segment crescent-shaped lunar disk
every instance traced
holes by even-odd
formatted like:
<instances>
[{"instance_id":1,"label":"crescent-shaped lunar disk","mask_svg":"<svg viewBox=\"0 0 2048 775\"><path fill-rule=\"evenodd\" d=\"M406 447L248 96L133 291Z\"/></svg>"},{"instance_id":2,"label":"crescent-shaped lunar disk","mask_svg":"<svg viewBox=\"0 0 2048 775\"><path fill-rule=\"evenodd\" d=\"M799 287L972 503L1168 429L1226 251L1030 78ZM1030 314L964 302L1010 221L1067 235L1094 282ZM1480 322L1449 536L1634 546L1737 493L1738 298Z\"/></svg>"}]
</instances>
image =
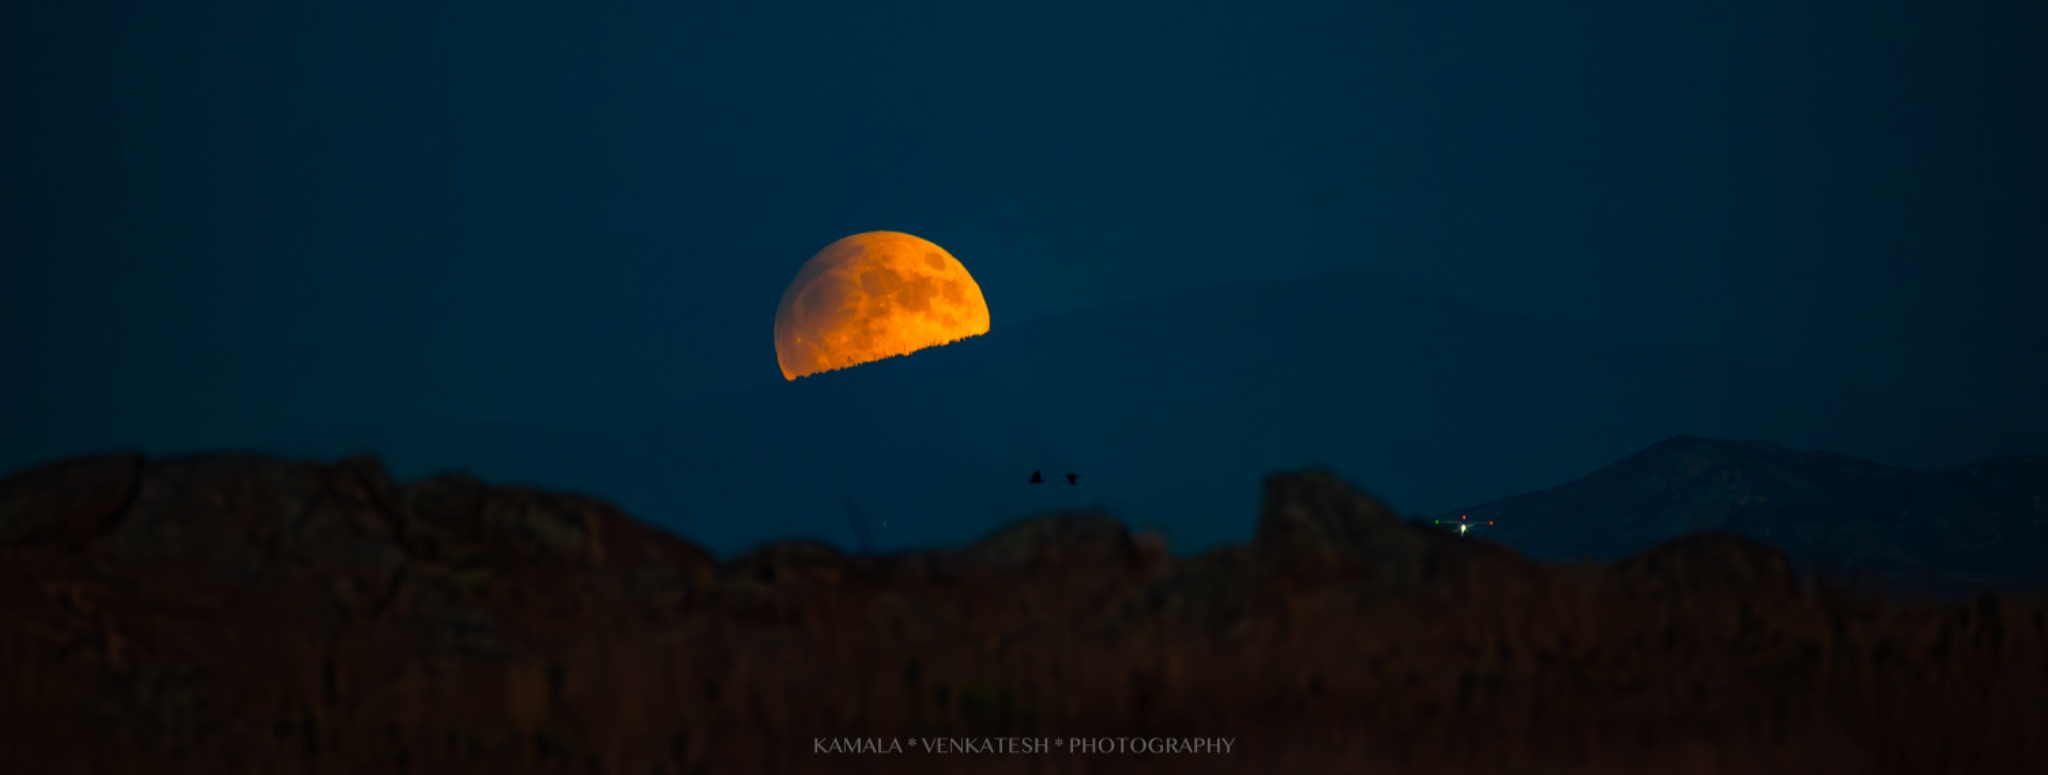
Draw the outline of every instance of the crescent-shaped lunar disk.
<instances>
[{"instance_id":1,"label":"crescent-shaped lunar disk","mask_svg":"<svg viewBox=\"0 0 2048 775\"><path fill-rule=\"evenodd\" d=\"M774 330L777 358L787 380L903 355L986 333L990 326L989 312L980 287L960 262L942 248L926 240L901 232L879 231L850 235L830 244L805 263L780 299Z\"/></svg>"}]
</instances>

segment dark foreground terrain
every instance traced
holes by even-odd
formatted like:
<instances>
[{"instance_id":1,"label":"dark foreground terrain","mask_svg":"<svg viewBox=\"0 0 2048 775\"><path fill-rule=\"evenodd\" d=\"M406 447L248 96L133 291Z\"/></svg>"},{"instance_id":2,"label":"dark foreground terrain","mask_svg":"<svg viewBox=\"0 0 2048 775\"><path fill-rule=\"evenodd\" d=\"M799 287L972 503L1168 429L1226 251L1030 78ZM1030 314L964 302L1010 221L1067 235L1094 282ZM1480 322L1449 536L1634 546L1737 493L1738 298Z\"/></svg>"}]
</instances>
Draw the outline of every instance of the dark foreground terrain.
<instances>
[{"instance_id":1,"label":"dark foreground terrain","mask_svg":"<svg viewBox=\"0 0 2048 775\"><path fill-rule=\"evenodd\" d=\"M1322 474L1269 478L1253 545L1179 559L1102 514L1029 520L965 548L862 559L806 542L774 545L722 564L696 545L637 523L600 501L446 476L400 485L368 457L327 464L232 456L158 460L113 455L21 472L0 485L0 759L6 772L488 773L1001 772L2048 773L2048 602L1985 596L1958 604L1888 602L1802 581L1782 554L1731 534L1692 535L1607 566L1539 566L1493 545L1402 523L1378 502ZM1228 737L1229 754L919 753L903 740L930 737ZM860 738L904 753L816 753L816 738Z\"/></svg>"}]
</instances>

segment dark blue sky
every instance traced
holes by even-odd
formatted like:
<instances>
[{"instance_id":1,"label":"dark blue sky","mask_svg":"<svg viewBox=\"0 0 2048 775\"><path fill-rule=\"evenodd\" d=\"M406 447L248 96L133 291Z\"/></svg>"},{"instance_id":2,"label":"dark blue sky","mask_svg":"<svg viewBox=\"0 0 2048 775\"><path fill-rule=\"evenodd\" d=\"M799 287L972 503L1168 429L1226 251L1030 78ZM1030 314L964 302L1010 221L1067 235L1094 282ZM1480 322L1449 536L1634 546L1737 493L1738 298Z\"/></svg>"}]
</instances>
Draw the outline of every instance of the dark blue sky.
<instances>
[{"instance_id":1,"label":"dark blue sky","mask_svg":"<svg viewBox=\"0 0 2048 775\"><path fill-rule=\"evenodd\" d=\"M875 229L907 230L946 246L981 280L997 332L1014 323L1231 280L1354 268L1407 279L1491 306L1649 342L1708 346L1765 364L1847 379L2048 426L2037 395L2048 394L2048 104L2042 87L2048 6L2038 2L1220 3L1216 2L642 3L78 3L16 3L0 13L0 191L7 273L0 287L0 425L9 463L96 446L242 444L348 424L512 420L575 425L674 414L711 395L780 381L769 336L779 293L805 258L841 235Z\"/></svg>"}]
</instances>

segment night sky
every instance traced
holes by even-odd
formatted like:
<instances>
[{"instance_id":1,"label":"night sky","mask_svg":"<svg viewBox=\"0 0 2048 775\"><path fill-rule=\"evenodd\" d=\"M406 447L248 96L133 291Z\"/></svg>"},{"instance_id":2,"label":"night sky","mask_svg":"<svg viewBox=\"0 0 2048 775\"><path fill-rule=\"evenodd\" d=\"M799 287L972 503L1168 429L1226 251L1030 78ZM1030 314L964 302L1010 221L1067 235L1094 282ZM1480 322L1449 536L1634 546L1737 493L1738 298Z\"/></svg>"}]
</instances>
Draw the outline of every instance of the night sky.
<instances>
[{"instance_id":1,"label":"night sky","mask_svg":"<svg viewBox=\"0 0 2048 775\"><path fill-rule=\"evenodd\" d=\"M2048 431L2048 91L2048 5L2037 2L1223 3L1219 2L639 3L111 3L82 0L0 10L0 189L6 271L0 294L0 468L101 449L368 448L427 467L460 464L405 447L419 427L645 428L784 388L770 337L776 303L803 260L847 233L904 230L943 245L977 277L993 312L990 339L1111 308L1099 335L1149 301L1228 284L1346 273L1624 346L1688 353L1971 415L1983 430ZM1188 302L1159 307L1258 342L1297 339L1301 330ZM1369 336L1332 339L1322 358L1374 362L1404 336L1397 316ZM1700 430L1649 424L1609 434L1572 467L1666 434ZM1093 361L1044 367L1078 380L1131 373ZM1508 493L1431 494L1448 506ZM1775 412L1767 395L1732 411Z\"/></svg>"}]
</instances>

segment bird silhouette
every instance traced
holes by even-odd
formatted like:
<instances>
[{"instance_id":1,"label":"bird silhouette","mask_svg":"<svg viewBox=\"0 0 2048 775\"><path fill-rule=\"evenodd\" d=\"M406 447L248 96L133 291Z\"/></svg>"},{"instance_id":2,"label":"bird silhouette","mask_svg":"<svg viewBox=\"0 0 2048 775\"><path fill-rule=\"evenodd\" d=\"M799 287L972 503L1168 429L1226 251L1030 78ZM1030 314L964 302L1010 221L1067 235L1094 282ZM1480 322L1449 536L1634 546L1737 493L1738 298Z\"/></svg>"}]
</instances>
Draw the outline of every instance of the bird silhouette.
<instances>
[{"instance_id":1,"label":"bird silhouette","mask_svg":"<svg viewBox=\"0 0 2048 775\"><path fill-rule=\"evenodd\" d=\"M1075 485L1079 476L1078 474L1068 473L1065 476L1070 485Z\"/></svg>"},{"instance_id":2,"label":"bird silhouette","mask_svg":"<svg viewBox=\"0 0 2048 775\"><path fill-rule=\"evenodd\" d=\"M1043 479L1039 470L1034 470L1030 477L1029 482L1033 484L1039 484L1043 483Z\"/></svg>"}]
</instances>

